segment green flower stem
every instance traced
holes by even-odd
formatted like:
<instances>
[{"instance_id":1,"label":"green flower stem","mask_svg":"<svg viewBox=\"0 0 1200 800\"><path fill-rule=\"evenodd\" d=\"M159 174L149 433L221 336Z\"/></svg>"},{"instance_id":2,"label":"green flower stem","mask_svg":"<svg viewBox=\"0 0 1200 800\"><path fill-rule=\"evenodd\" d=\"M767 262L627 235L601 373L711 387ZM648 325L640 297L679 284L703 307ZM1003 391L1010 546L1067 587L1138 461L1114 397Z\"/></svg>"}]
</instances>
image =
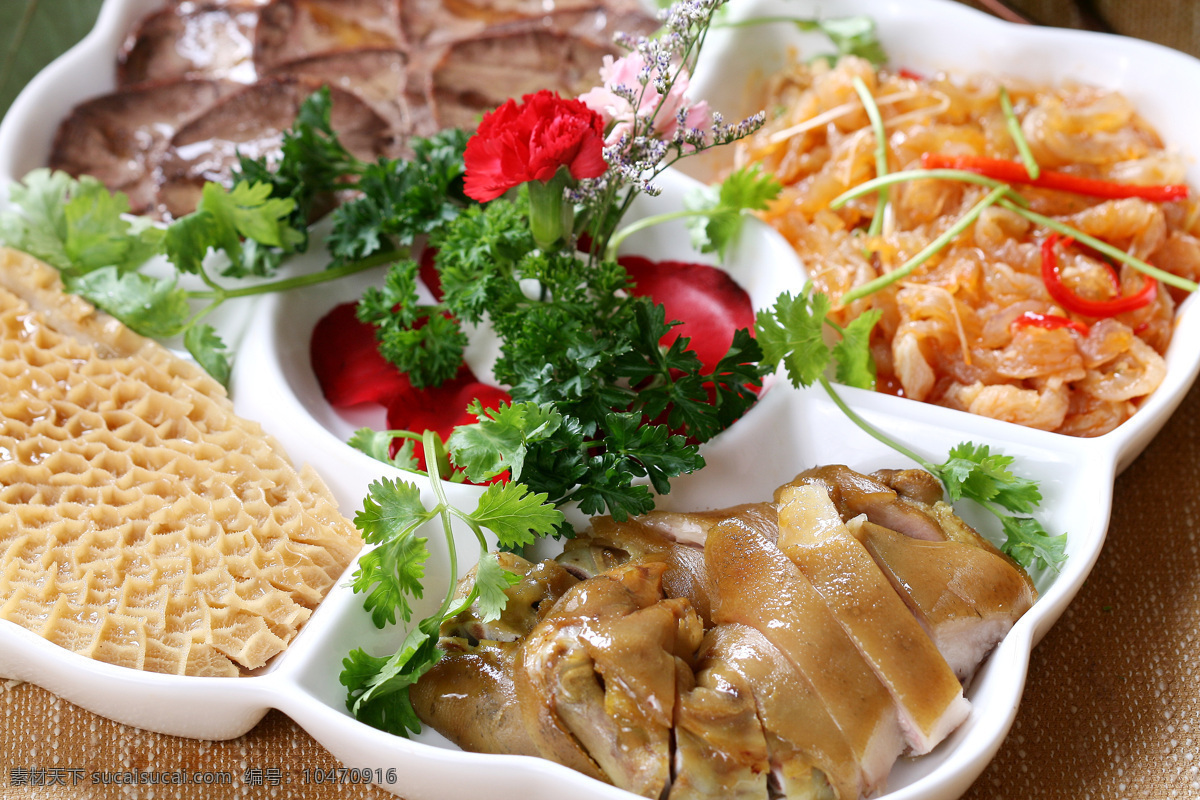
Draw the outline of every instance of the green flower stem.
<instances>
[{"instance_id":1,"label":"green flower stem","mask_svg":"<svg viewBox=\"0 0 1200 800\"><path fill-rule=\"evenodd\" d=\"M862 78L855 75L853 85L863 104L871 124L876 141L875 152L876 177L885 177L888 173L887 144L885 127L877 103ZM881 184L878 189L877 207L868 229L868 236L877 236L882 229L884 215L888 202L888 193L887 184Z\"/></svg>"},{"instance_id":2,"label":"green flower stem","mask_svg":"<svg viewBox=\"0 0 1200 800\"><path fill-rule=\"evenodd\" d=\"M1030 221L1048 228L1084 244L1116 260L1129 265L1139 271L1164 283L1189 292L1194 292L1200 289L1199 284L1151 265L1109 244L1084 233L1066 224L1024 208L1017 206L1006 200L1000 200L999 205L1017 213Z\"/></svg>"},{"instance_id":3,"label":"green flower stem","mask_svg":"<svg viewBox=\"0 0 1200 800\"><path fill-rule=\"evenodd\" d=\"M546 182L535 180L527 182L530 212L530 227L535 243L544 252L550 252L563 239L570 236L574 223L574 206L564 200L564 190L571 180L570 172L564 167L560 167L552 179Z\"/></svg>"},{"instance_id":4,"label":"green flower stem","mask_svg":"<svg viewBox=\"0 0 1200 800\"><path fill-rule=\"evenodd\" d=\"M843 295L840 302L843 306L882 289L906 277L944 247L977 219L984 209L995 204L1011 189L1007 184L1002 184L990 192L950 227L899 268L855 288Z\"/></svg>"}]
</instances>

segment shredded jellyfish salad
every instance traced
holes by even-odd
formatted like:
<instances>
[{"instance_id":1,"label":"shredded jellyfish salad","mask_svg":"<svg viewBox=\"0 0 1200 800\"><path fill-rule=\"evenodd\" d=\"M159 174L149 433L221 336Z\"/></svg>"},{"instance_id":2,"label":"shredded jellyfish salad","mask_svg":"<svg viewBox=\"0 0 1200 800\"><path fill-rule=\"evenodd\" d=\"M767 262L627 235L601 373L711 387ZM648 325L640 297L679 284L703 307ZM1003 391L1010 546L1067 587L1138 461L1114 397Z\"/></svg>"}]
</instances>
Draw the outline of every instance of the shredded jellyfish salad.
<instances>
[{"instance_id":1,"label":"shredded jellyfish salad","mask_svg":"<svg viewBox=\"0 0 1200 800\"><path fill-rule=\"evenodd\" d=\"M1200 275L1200 208L1184 183L1185 159L1165 148L1158 135L1122 95L1079 84L1042 86L981 76L967 80L875 69L865 60L849 57L835 65L799 64L767 81L768 125L739 145L738 163L759 162L785 186L764 217L794 245L816 289L830 296L839 325L873 307L883 313L871 339L880 390L1049 431L1079 436L1099 436L1128 419L1163 379L1175 308Z\"/></svg>"}]
</instances>

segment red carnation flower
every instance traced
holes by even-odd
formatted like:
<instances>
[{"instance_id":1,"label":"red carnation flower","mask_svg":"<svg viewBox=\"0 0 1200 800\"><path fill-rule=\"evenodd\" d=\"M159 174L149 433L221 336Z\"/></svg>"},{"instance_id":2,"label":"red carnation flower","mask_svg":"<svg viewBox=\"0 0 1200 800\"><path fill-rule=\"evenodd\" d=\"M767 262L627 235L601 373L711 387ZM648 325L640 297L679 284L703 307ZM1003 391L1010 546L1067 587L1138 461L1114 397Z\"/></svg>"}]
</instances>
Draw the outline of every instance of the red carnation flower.
<instances>
[{"instance_id":1,"label":"red carnation flower","mask_svg":"<svg viewBox=\"0 0 1200 800\"><path fill-rule=\"evenodd\" d=\"M481 203L493 200L515 186L532 181L549 182L564 166L575 180L600 177L608 169L603 157L603 118L578 100L563 98L547 89L523 97L520 105L513 98L484 116L476 132L468 142L464 156L466 194Z\"/></svg>"}]
</instances>

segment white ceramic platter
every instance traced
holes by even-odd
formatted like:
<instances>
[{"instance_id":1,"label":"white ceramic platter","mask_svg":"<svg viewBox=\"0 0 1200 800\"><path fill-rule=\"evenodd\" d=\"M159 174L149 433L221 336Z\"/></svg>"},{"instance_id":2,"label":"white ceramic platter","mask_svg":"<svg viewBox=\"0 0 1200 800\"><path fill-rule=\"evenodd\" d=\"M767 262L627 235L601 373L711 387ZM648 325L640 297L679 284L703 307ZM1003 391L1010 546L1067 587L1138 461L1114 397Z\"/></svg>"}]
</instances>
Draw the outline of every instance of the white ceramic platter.
<instances>
[{"instance_id":1,"label":"white ceramic platter","mask_svg":"<svg viewBox=\"0 0 1200 800\"><path fill-rule=\"evenodd\" d=\"M378 631L344 583L333 590L289 649L259 674L241 679L205 679L139 673L75 656L8 622L0 621L0 676L35 682L81 706L122 722L176 735L215 739L239 737L271 707L287 713L349 766L396 771L396 782L385 787L411 800L452 797L629 798L627 794L549 762L533 758L462 753L431 730L409 741L367 727L348 716L338 676L343 655L356 646L377 654L391 653L403 637L401 630ZM1200 368L1200 309L1191 299L1182 305L1165 383L1130 421L1108 435L1086 441L1035 431L880 394L842 388L841 395L866 419L937 463L963 439L984 443L1017 458L1020 472L1042 483L1047 528L1069 533L1069 559L1060 573L1037 576L1042 596L986 661L967 691L974 709L964 725L927 757L899 762L889 778L889 799L951 800L965 791L995 752L1015 716L1032 648L1064 610L1096 560L1107 528L1114 476L1135 458L1179 403ZM734 0L734 16L870 14L894 63L920 71L992 72L1045 81L1075 79L1123 90L1166 139L1196 161L1200 106L1176 98L1200 96L1200 63L1165 48L1116 37L1009 25L943 0ZM338 302L356 298L375 276L244 304L225 320L226 331L241 341L232 390L238 412L263 424L298 462L310 462L323 474L348 515L360 507L368 483L390 470L342 444L349 433L373 415L339 415L325 404L307 361L312 324ZM774 487L813 464L844 463L863 471L907 463L853 426L820 391L797 391L778 381L744 420L706 447L709 469L678 482L661 507L697 509L768 498ZM55 126L75 102L111 88L115 50L134 21L162 0L107 0L93 34L34 79L0 126L0 181L5 183L44 163ZM825 48L817 39L801 37L786 25L713 32L692 94L734 118L750 77L780 67L790 45L814 53ZM758 306L804 281L795 259L781 239L762 225L750 225L730 263ZM626 250L653 257L689 258L682 228L658 227L629 242ZM689 179L672 175L657 208L676 208ZM448 580L445 554L435 550L427 581ZM469 504L474 488L452 486L451 499ZM293 269L321 269L319 253ZM1188 179L1200 187L1200 171L1193 165ZM986 530L989 521L968 516Z\"/></svg>"}]
</instances>

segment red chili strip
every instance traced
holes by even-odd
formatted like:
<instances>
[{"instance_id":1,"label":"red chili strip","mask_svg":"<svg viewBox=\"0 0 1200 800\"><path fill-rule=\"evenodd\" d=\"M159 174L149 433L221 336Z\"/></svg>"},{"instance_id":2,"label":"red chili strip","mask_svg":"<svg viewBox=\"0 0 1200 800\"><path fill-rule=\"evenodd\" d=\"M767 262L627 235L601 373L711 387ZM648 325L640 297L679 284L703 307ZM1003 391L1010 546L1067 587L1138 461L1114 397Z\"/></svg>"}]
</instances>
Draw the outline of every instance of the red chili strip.
<instances>
[{"instance_id":1,"label":"red chili strip","mask_svg":"<svg viewBox=\"0 0 1200 800\"><path fill-rule=\"evenodd\" d=\"M1111 300L1099 301L1087 299L1079 296L1062 282L1058 267L1057 257L1054 249L1060 240L1059 234L1051 233L1043 242L1041 250L1042 257L1041 264L1042 277L1047 290L1053 299L1066 310L1081 315L1098 318L1110 317L1146 306L1155 300L1157 292L1157 281L1148 276L1144 276L1143 288L1131 295L1119 296ZM1066 239L1063 245L1069 245L1072 240Z\"/></svg>"},{"instance_id":2,"label":"red chili strip","mask_svg":"<svg viewBox=\"0 0 1200 800\"><path fill-rule=\"evenodd\" d=\"M1011 324L1018 327L1025 327L1034 326L1049 330L1068 328L1077 332L1086 338L1089 334L1089 327L1084 323L1058 315L1050 314L1043 314L1031 311L1026 311L1020 316L1014 319Z\"/></svg>"},{"instance_id":3,"label":"red chili strip","mask_svg":"<svg viewBox=\"0 0 1200 800\"><path fill-rule=\"evenodd\" d=\"M922 166L927 169L956 169L972 172L1001 181L1028 185L1106 199L1139 198L1154 202L1167 202L1185 199L1189 196L1189 187L1181 184L1149 185L1126 184L1090 178L1049 170L1042 170L1037 180L1031 178L1023 163L1019 162L982 156L953 156L936 153L924 153L921 158Z\"/></svg>"}]
</instances>

